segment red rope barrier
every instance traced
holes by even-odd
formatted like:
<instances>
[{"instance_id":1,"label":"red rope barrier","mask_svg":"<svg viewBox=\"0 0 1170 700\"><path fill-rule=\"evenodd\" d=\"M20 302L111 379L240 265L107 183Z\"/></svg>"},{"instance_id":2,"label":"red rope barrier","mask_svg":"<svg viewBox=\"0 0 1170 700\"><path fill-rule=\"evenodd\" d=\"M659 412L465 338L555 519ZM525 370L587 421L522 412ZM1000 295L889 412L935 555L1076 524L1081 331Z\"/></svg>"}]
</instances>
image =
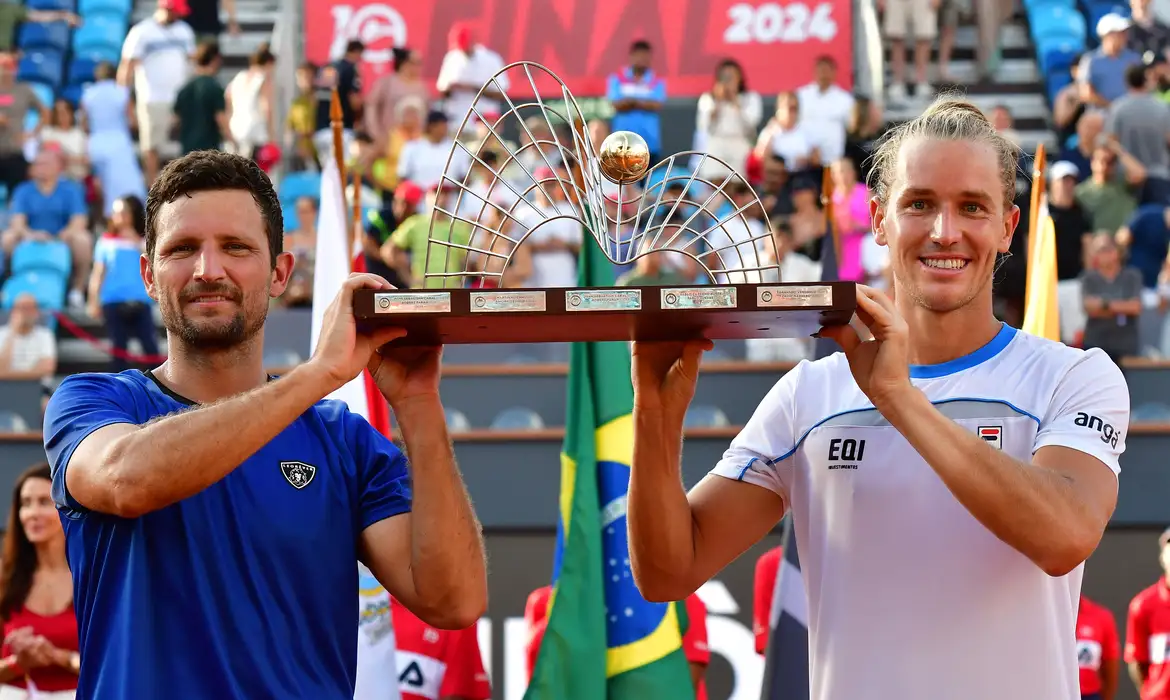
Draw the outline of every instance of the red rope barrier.
<instances>
[{"instance_id":1,"label":"red rope barrier","mask_svg":"<svg viewBox=\"0 0 1170 700\"><path fill-rule=\"evenodd\" d=\"M104 341L91 334L75 323L66 315L60 312L53 312L54 316L64 329L76 338L84 341L91 346L113 357L127 362L140 364L159 363L166 361L167 355L142 355L133 353L113 347L109 341Z\"/></svg>"}]
</instances>

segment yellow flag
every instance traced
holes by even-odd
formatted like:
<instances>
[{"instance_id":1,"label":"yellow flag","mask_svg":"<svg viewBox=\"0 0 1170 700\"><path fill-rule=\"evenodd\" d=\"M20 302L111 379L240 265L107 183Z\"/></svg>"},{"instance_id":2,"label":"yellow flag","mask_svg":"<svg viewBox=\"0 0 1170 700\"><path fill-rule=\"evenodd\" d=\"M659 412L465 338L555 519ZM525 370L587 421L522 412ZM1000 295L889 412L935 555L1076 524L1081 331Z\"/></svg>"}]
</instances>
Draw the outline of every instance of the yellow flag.
<instances>
[{"instance_id":1,"label":"yellow flag","mask_svg":"<svg viewBox=\"0 0 1170 700\"><path fill-rule=\"evenodd\" d=\"M1021 330L1031 334L1059 342L1061 338L1058 312L1057 293L1056 242L1054 223L1048 212L1047 203L1041 205L1035 241L1029 241L1025 314Z\"/></svg>"}]
</instances>

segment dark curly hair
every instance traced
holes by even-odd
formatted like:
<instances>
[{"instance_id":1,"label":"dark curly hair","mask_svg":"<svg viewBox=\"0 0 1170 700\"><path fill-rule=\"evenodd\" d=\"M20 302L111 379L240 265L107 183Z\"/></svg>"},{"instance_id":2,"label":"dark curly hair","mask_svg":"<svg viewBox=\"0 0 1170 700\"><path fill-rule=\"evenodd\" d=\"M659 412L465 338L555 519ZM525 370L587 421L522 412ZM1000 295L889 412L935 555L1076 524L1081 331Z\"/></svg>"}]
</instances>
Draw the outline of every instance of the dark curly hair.
<instances>
[{"instance_id":1,"label":"dark curly hair","mask_svg":"<svg viewBox=\"0 0 1170 700\"><path fill-rule=\"evenodd\" d=\"M190 153L169 163L157 177L148 194L146 206L146 250L148 258L153 261L157 236L159 211L163 206L180 198L201 192L231 190L241 190L249 192L257 203L264 221L271 255L270 264L275 268L277 258L283 250L284 221L279 199L270 179L252 160L236 155L214 150L205 150Z\"/></svg>"}]
</instances>

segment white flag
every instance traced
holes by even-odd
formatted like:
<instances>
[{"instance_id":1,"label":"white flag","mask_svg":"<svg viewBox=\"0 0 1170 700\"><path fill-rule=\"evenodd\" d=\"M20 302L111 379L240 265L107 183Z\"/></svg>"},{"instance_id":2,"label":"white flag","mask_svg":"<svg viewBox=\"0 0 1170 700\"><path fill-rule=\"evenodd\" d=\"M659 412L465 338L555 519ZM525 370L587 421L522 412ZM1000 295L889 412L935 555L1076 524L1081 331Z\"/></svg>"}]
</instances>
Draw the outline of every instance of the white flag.
<instances>
[{"instance_id":1,"label":"white flag","mask_svg":"<svg viewBox=\"0 0 1170 700\"><path fill-rule=\"evenodd\" d=\"M313 292L311 347L316 348L326 310L336 297L351 269L351 262L357 253L347 222L347 211L340 174L334 162L330 158L322 173ZM396 644L393 630L389 595L360 563L354 562L359 572L359 614L357 674L354 700L399 700L398 677L395 655ZM362 373L327 398L344 401L352 412L369 420L370 416L366 384Z\"/></svg>"}]
</instances>

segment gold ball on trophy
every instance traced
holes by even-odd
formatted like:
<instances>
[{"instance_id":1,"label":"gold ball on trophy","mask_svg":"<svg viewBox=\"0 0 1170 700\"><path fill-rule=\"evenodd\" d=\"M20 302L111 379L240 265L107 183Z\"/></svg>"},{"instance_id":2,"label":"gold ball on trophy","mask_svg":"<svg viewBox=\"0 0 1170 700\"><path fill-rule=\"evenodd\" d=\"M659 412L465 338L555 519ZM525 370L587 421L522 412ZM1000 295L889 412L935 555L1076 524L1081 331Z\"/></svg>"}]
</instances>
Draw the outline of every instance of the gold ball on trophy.
<instances>
[{"instance_id":1,"label":"gold ball on trophy","mask_svg":"<svg viewBox=\"0 0 1170 700\"><path fill-rule=\"evenodd\" d=\"M650 168L650 153L646 141L636 133L628 131L617 131L606 137L601 145L599 154L600 170L605 177L616 184L629 184L640 180Z\"/></svg>"}]
</instances>

